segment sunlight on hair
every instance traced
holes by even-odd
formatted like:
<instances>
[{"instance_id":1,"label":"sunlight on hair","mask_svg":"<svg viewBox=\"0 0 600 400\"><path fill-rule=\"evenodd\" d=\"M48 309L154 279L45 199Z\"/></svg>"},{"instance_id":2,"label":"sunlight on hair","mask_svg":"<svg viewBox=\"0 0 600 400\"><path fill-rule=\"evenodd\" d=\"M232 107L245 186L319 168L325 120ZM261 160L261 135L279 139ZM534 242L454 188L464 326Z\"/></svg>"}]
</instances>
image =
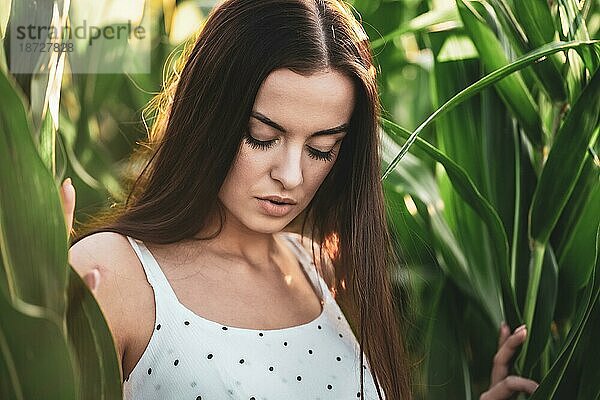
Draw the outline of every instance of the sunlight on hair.
<instances>
[{"instance_id":1,"label":"sunlight on hair","mask_svg":"<svg viewBox=\"0 0 600 400\"><path fill-rule=\"evenodd\" d=\"M377 74L377 70L375 66L373 65L372 64L369 68L368 73L371 78L375 78Z\"/></svg>"},{"instance_id":2,"label":"sunlight on hair","mask_svg":"<svg viewBox=\"0 0 600 400\"><path fill-rule=\"evenodd\" d=\"M329 258L333 261L338 257L339 253L339 237L337 233L333 232L325 238L322 248L326 253Z\"/></svg>"}]
</instances>

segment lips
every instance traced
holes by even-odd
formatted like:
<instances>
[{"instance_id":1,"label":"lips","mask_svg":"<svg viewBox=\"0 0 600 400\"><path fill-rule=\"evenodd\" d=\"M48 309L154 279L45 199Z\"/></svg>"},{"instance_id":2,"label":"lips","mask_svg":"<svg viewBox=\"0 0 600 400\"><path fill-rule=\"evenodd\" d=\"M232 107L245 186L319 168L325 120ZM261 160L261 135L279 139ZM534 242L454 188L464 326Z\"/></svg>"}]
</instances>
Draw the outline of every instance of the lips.
<instances>
[{"instance_id":1,"label":"lips","mask_svg":"<svg viewBox=\"0 0 600 400\"><path fill-rule=\"evenodd\" d=\"M267 200L278 205L285 204L295 205L297 202L293 199L285 197L283 197L275 195L272 195L268 196L260 197L259 199L263 200Z\"/></svg>"},{"instance_id":2,"label":"lips","mask_svg":"<svg viewBox=\"0 0 600 400\"><path fill-rule=\"evenodd\" d=\"M269 216L276 217L282 217L286 215L291 212L294 207L296 203L294 199L285 198L277 196L269 196L261 198L256 198L261 209L263 213Z\"/></svg>"}]
</instances>

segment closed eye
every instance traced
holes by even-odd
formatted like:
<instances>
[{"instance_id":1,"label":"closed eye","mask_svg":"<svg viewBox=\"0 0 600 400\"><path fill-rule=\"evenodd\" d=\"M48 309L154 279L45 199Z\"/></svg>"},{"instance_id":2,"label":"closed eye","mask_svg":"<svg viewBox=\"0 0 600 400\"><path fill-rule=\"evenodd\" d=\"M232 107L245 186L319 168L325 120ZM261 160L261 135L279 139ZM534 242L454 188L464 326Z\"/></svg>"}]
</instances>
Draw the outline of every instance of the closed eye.
<instances>
[{"instance_id":1,"label":"closed eye","mask_svg":"<svg viewBox=\"0 0 600 400\"><path fill-rule=\"evenodd\" d=\"M244 137L245 142L253 149L261 150L265 150L270 149L274 145L277 140L276 138L264 141L254 138L251 134L246 133ZM322 151L314 148L310 146L306 146L307 148L309 157L310 157L316 160L327 161L331 161L335 154L334 148L328 151Z\"/></svg>"}]
</instances>

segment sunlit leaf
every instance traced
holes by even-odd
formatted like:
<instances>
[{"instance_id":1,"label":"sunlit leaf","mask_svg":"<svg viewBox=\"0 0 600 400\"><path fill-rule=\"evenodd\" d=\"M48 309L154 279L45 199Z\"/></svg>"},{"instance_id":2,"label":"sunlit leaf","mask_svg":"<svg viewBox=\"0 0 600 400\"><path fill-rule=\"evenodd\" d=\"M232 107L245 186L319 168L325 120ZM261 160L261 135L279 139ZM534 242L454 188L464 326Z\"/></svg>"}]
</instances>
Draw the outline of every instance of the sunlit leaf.
<instances>
[{"instance_id":1,"label":"sunlit leaf","mask_svg":"<svg viewBox=\"0 0 600 400\"><path fill-rule=\"evenodd\" d=\"M6 32L7 25L10 17L12 0L0 0L0 40L4 39Z\"/></svg>"},{"instance_id":2,"label":"sunlit leaf","mask_svg":"<svg viewBox=\"0 0 600 400\"><path fill-rule=\"evenodd\" d=\"M371 48L376 49L384 45L389 41L408 32L416 32L442 26L455 28L460 26L461 22L456 7L451 7L449 8L445 8L435 9L422 14L403 24L397 29L371 42Z\"/></svg>"},{"instance_id":3,"label":"sunlit leaf","mask_svg":"<svg viewBox=\"0 0 600 400\"><path fill-rule=\"evenodd\" d=\"M493 31L494 13L492 8L485 3L468 0L457 0L458 8L466 30L473 41L480 55L482 62L488 71L498 70L510 63L509 59L505 53L504 47ZM512 113L522 126L531 142L537 147L541 146L543 134L541 122L537 106L531 94L520 73L516 73L507 76L495 85L498 93Z\"/></svg>"},{"instance_id":4,"label":"sunlit leaf","mask_svg":"<svg viewBox=\"0 0 600 400\"><path fill-rule=\"evenodd\" d=\"M551 42L555 39L556 32L552 15L547 0L529 0L527 1L516 1L513 3L515 8L515 14L527 37L528 41L528 51ZM534 67L535 72L540 76L539 80L550 96L555 101L562 101L566 99L566 92L565 83L561 73L561 69L564 63L564 56L560 59L558 54L551 56Z\"/></svg>"},{"instance_id":5,"label":"sunlit leaf","mask_svg":"<svg viewBox=\"0 0 600 400\"><path fill-rule=\"evenodd\" d=\"M508 245L508 240L497 213L476 187L469 176L465 173L463 169L432 145L416 136L415 145L433 159L443 165L446 172L456 191L463 199L480 217L488 227L490 236L496 245L492 250L500 268L497 272L502 286L502 290L504 309L509 322L514 324L521 320L520 312L517 307L514 292L510 285L509 276ZM382 118L381 122L388 134L407 140L413 135L391 121Z\"/></svg>"},{"instance_id":6,"label":"sunlit leaf","mask_svg":"<svg viewBox=\"0 0 600 400\"><path fill-rule=\"evenodd\" d=\"M578 41L565 43L559 42L547 45L518 59L511 63L487 75L472 85L466 88L452 98L439 108L431 115L416 129L412 133L399 153L390 164L382 176L383 180L391 169L392 170L416 139L418 135L441 115L449 111L470 97L480 92L484 89L518 70L526 67L542 57L560 51L581 46L589 46L597 44L599 41L579 42Z\"/></svg>"},{"instance_id":7,"label":"sunlit leaf","mask_svg":"<svg viewBox=\"0 0 600 400\"><path fill-rule=\"evenodd\" d=\"M540 181L535 192L530 214L530 237L540 243L546 243L576 183L584 164L588 147L594 143L598 134L598 125L600 110L600 73L596 73L573 107L559 130L540 177Z\"/></svg>"}]
</instances>

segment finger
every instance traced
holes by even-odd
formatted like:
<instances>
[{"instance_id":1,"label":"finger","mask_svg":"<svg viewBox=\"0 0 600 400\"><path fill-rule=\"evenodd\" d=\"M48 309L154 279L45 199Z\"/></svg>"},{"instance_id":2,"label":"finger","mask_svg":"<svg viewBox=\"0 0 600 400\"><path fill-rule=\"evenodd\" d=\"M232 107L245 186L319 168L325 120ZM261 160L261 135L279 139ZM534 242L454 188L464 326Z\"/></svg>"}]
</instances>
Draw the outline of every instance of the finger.
<instances>
[{"instance_id":1,"label":"finger","mask_svg":"<svg viewBox=\"0 0 600 400\"><path fill-rule=\"evenodd\" d=\"M480 400L496 400L509 399L515 392L524 392L528 394L532 394L536 390L539 385L537 382L529 379L517 376L508 376L483 394L480 398Z\"/></svg>"},{"instance_id":2,"label":"finger","mask_svg":"<svg viewBox=\"0 0 600 400\"><path fill-rule=\"evenodd\" d=\"M525 325L522 325L515 330L514 333L507 338L494 356L493 366L491 374L491 386L493 386L502 380L508 375L509 369L509 363L517 349L525 340L527 333Z\"/></svg>"},{"instance_id":3,"label":"finger","mask_svg":"<svg viewBox=\"0 0 600 400\"><path fill-rule=\"evenodd\" d=\"M503 321L501 324L500 329L498 347L498 349L503 345L510 335L510 330L507 324Z\"/></svg>"},{"instance_id":4,"label":"finger","mask_svg":"<svg viewBox=\"0 0 600 400\"><path fill-rule=\"evenodd\" d=\"M61 189L61 195L63 206L63 210L68 233L70 233L72 228L76 198L75 190L71 182L71 178L67 178L63 183Z\"/></svg>"},{"instance_id":5,"label":"finger","mask_svg":"<svg viewBox=\"0 0 600 400\"><path fill-rule=\"evenodd\" d=\"M94 267L94 269L87 273L85 275L83 279L86 284L90 289L93 293L95 293L99 285L100 281L100 273L98 269Z\"/></svg>"}]
</instances>

